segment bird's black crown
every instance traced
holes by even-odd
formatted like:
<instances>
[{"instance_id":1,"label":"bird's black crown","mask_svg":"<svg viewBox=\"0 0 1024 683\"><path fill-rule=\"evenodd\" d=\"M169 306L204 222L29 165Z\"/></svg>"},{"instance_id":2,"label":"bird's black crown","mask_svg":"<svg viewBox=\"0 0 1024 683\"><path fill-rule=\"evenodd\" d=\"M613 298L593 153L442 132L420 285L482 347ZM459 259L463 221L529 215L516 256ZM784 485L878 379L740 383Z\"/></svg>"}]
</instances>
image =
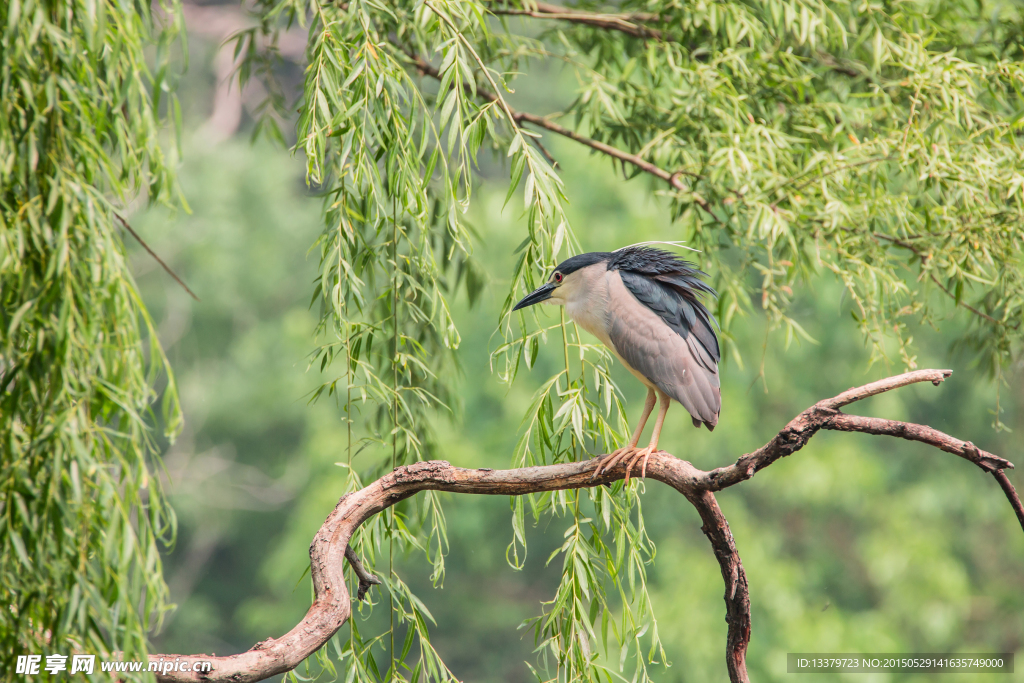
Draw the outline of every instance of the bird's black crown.
<instances>
[{"instance_id":1,"label":"bird's black crown","mask_svg":"<svg viewBox=\"0 0 1024 683\"><path fill-rule=\"evenodd\" d=\"M576 271L594 264L610 259L615 254L608 252L591 252L576 255L565 260L556 266L556 271L564 275L568 275Z\"/></svg>"},{"instance_id":2,"label":"bird's black crown","mask_svg":"<svg viewBox=\"0 0 1024 683\"><path fill-rule=\"evenodd\" d=\"M610 258L608 265L608 270L623 270L652 275L662 275L672 273L687 275L707 276L707 274L697 268L693 263L665 250L644 246L630 246L609 254Z\"/></svg>"},{"instance_id":3,"label":"bird's black crown","mask_svg":"<svg viewBox=\"0 0 1024 683\"><path fill-rule=\"evenodd\" d=\"M697 268L695 264L665 250L646 246L629 246L613 252L590 252L571 257L558 264L555 270L566 276L576 271L597 263L606 262L608 270L620 270L634 272L652 276L674 274L686 277L688 285L698 292L717 296L715 290L697 278L708 277L706 273Z\"/></svg>"}]
</instances>

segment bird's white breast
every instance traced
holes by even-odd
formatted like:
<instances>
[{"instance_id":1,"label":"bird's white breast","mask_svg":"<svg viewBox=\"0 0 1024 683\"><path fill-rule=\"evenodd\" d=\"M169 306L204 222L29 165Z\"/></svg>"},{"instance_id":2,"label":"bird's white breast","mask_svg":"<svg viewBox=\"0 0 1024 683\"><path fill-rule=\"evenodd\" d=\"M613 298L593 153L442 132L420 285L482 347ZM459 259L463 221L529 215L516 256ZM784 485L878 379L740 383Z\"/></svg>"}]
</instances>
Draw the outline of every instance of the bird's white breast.
<instances>
[{"instance_id":1,"label":"bird's white breast","mask_svg":"<svg viewBox=\"0 0 1024 683\"><path fill-rule=\"evenodd\" d=\"M636 370L624 359L610 339L609 333L611 318L608 310L613 298L625 296L632 297L625 289L618 271L608 271L606 264L602 262L580 270L581 278L574 278L572 290L565 292L565 306L568 316L582 328L596 337L615 355L622 365L647 386L653 386L649 380Z\"/></svg>"},{"instance_id":2,"label":"bird's white breast","mask_svg":"<svg viewBox=\"0 0 1024 683\"><path fill-rule=\"evenodd\" d=\"M623 366L647 386L654 387L652 381L634 368L623 356L610 339L610 328L613 316L609 315L609 306L616 306L617 318L621 320L625 315L636 328L639 334L649 337L654 336L652 332L662 332L669 329L656 315L638 302L626 288L617 269L608 271L605 263L599 263L580 270L582 277L574 279L571 290L565 292L565 308L569 317L581 327L595 336L616 356Z\"/></svg>"}]
</instances>

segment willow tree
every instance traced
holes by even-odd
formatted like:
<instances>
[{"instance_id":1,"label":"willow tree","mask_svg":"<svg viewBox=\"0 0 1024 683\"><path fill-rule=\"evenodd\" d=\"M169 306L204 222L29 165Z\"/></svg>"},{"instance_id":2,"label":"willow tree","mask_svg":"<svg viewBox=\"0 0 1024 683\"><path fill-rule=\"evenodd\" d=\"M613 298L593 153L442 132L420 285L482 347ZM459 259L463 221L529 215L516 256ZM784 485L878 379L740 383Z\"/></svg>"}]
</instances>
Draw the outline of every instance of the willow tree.
<instances>
[{"instance_id":1,"label":"willow tree","mask_svg":"<svg viewBox=\"0 0 1024 683\"><path fill-rule=\"evenodd\" d=\"M537 318L510 314L511 305L566 255L586 247L564 210L568 197L544 139L558 135L590 148L672 207L675 219L665 236L701 250L720 294L716 311L725 339L743 315L759 310L788 338L805 334L788 310L796 287L835 277L853 299L856 324L877 357L893 353L910 369L916 364L905 322L953 322L996 378L1020 350L1024 304L1020 259L1024 175L1016 137L1021 98L1020 17L1015 6L962 3L834 3L811 0L624 2L617 6L417 0L413 2L258 0L251 7L260 25L239 35L243 77L274 78L275 35L298 26L309 32L296 150L306 158L308 179L325 197L320 276L312 298L322 312L314 363L325 378L318 395L344 404L350 428L342 500L311 546L315 605L297 629L240 655L216 660L214 679L254 680L292 669L313 651L350 681L454 680L428 638L429 613L389 564L406 547L423 551L440 581L447 541L437 490L514 494L509 563L522 563L527 514L566 518L561 585L534 621L540 680L650 680L652 663L665 661L645 573L651 551L635 486L621 485L622 468L594 479L587 458L620 445L626 431L621 397L609 376L609 356L564 320L546 329ZM509 199L520 192L525 211L493 367L506 383L532 364L544 339L563 347L564 367L545 382L530 406L512 464L547 468L509 473L468 472L428 461L442 455L427 418L450 402L459 337L447 302L462 282L476 292L471 231L464 222L482 152L507 161ZM962 441L889 421L867 422L838 412L849 402L917 380L942 381L941 371L922 371L820 402L790 423L772 442L729 467L705 474L664 453L653 459L651 475L675 486L698 508L725 579L732 680L746 679L743 658L750 627L745 575L713 494L798 449L820 428L918 437L994 473L1013 501L1004 460ZM519 108L513 95L515 74L546 61L574 71L579 87L558 117ZM392 623L386 633L362 633L351 618L341 558L349 558L362 609L387 609ZM155 157L123 143L101 189L135 179ZM123 400L98 418L103 429L132 423L138 406ZM131 116L112 132L83 133L98 148L141 123ZM4 221L29 220L30 211L7 199ZM57 339L42 333L14 347L30 353ZM363 448L376 455L374 468L358 471L352 456ZM43 116L51 86L38 85L33 102ZM18 374L4 373L6 385L28 392ZM66 210L39 193L39 210ZM34 170L33 155L4 155ZM101 58L124 59L125 51L111 48ZM290 104L276 95L269 103L289 112ZM92 295L114 291L79 282Z\"/></svg>"},{"instance_id":2,"label":"willow tree","mask_svg":"<svg viewBox=\"0 0 1024 683\"><path fill-rule=\"evenodd\" d=\"M127 263L122 230L131 228L120 219L128 203L140 197L163 203L175 200L174 177L159 138L166 125L159 111L175 111L166 98L168 48L176 32L172 21L166 31L154 28L149 2L97 2L89 0L14 0L0 5L0 331L0 612L0 669L13 678L18 656L81 653L142 658L148 632L167 608L167 589L161 573L160 547L174 536L174 518L161 492L152 410L158 380L163 390L166 424L172 434L179 420L174 384L159 379L167 365Z\"/></svg>"},{"instance_id":3,"label":"willow tree","mask_svg":"<svg viewBox=\"0 0 1024 683\"><path fill-rule=\"evenodd\" d=\"M1020 350L1024 304L1021 264L1024 161L1017 141L1024 77L1019 61L1023 19L1012 3L983 6L968 2L852 3L794 0L699 2L656 0L562 6L531 2L257 0L251 8L260 25L238 35L242 80L258 74L272 84L279 32L306 30L308 42L295 150L306 159L308 182L323 192L325 227L318 244L322 267L313 299L322 312L314 364L325 376L318 397L333 397L344 406L349 426L345 495L310 547L316 600L305 620L290 633L215 664L215 677L253 680L289 669L318 647L324 667L341 666L347 681L455 679L429 642L429 614L394 570L392 557L404 549L421 549L439 581L444 574L445 521L436 490L514 494L508 560L517 567L525 554L525 517L551 515L567 519L560 586L532 624L539 645L538 680L649 680L651 664L665 660L645 575L651 549L635 487L589 478L588 457L614 449L627 433L621 397L609 376L609 354L564 320L546 328L540 319L509 311L563 257L586 248L564 209L569 198L545 141L557 135L587 147L672 207L675 220L664 235L699 250L719 292L716 311L727 346L736 320L759 310L788 339L807 335L788 311L796 288L836 278L852 299L855 322L876 359L893 357L912 370L916 359L906 323L953 323L996 380ZM544 382L529 409L511 465L549 468L490 475L420 463L444 455L427 427L429 415L449 403L459 338L447 302L463 281L477 291L471 231L464 222L480 154L491 154L508 165L508 200L521 193L524 237L515 255L492 367L505 383L533 364L543 339L563 346L564 366ZM916 437L952 451L993 473L1015 501L1001 458L903 426L842 419L834 411L861 396L945 374L925 371L822 402L793 421L771 443L720 472L697 474L669 461L652 475L677 487L699 509L727 583L730 675L741 681L749 618L742 567L712 494L799 448L820 428ZM579 86L558 115L519 108L516 75L546 63L572 71ZM353 567L352 593L381 597L392 622L386 633L362 633L353 622L333 636L351 614L341 569L343 552ZM358 470L351 454L367 448L378 454L375 468ZM291 105L275 94L269 102L286 115Z\"/></svg>"}]
</instances>

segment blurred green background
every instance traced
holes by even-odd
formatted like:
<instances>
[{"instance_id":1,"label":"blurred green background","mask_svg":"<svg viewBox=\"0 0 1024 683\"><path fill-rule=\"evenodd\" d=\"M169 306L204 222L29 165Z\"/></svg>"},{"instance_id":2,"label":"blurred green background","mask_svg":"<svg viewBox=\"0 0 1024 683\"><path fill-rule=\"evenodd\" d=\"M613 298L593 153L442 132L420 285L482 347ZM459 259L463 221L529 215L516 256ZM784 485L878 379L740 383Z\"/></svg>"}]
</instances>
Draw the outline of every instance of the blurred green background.
<instances>
[{"instance_id":1,"label":"blurred green background","mask_svg":"<svg viewBox=\"0 0 1024 683\"><path fill-rule=\"evenodd\" d=\"M179 90L187 119L180 180L191 211L136 213L133 225L202 298L194 302L140 249L133 249L133 266L177 375L186 420L185 431L164 457L180 525L177 545L164 560L176 608L153 643L158 652L231 654L290 629L310 605L307 546L339 496L337 462L345 459L346 432L342 411L329 399L307 406L308 393L322 381L317 367L307 369L317 311L308 310L318 256L308 251L321 229L320 200L303 182L303 160L265 142L249 143L251 93L234 98L240 125L224 124L223 56L218 63L216 39L195 35L190 71ZM753 681L787 681L786 652L1015 652L1024 665L1024 536L996 482L965 461L919 444L862 435L821 433L804 450L717 497L732 527L749 578L753 617L749 664ZM451 544L444 587L432 589L423 557L403 557L399 569L437 619L433 643L461 681L531 681L533 636L517 627L556 591L560 568L543 562L561 542L564 525L550 518L531 529L525 570L510 569L503 553L512 536L508 498L445 497ZM660 446L704 469L723 465L760 446L810 403L904 369L898 365L870 367L840 286L825 275L814 290L799 292L795 317L819 343L786 344L754 316L732 324L742 367L727 353L722 370L723 411L717 431L694 430L680 407L673 408ZM541 368L522 372L514 387L504 387L488 369L497 318L524 225L514 199L503 209L508 171L488 158L469 215L480 236L474 253L491 280L472 309L461 292L454 305L461 336L461 403L435 424L449 461L464 467L508 467L526 405L550 364L561 362L558 341L542 351ZM651 671L657 681L726 681L723 583L695 511L676 494L652 481L643 496L646 521L658 553L650 570L659 624L671 666ZM991 427L997 387L964 354L950 351L951 332L968 322L961 314L939 329L915 329L919 367L951 367L955 373L944 385L908 387L859 404L850 412L927 423L1021 464L1024 460L1024 368L1016 367L1001 392L1004 422L1015 431L996 434ZM610 250L635 241L674 238L666 207L643 179L627 182L607 163L568 143L545 140L561 166L577 232L588 250ZM536 74L529 79L531 108L550 112L572 85L557 74ZM631 421L638 416L646 390L617 366ZM858 674L856 681L926 680L929 676ZM370 446L356 456L357 467L390 455ZM361 628L366 636L385 618L382 605ZM958 681L1007 679L1011 676L959 674ZM800 681L833 680L827 675L804 674Z\"/></svg>"}]
</instances>

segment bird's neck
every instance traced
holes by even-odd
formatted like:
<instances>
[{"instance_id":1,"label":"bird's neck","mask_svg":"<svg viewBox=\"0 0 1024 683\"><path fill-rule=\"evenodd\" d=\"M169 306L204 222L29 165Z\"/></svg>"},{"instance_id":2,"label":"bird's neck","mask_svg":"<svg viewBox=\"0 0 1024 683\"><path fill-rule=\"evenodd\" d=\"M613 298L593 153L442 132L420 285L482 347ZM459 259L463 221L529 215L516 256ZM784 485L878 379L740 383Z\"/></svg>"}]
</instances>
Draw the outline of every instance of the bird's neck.
<instances>
[{"instance_id":1,"label":"bird's neck","mask_svg":"<svg viewBox=\"0 0 1024 683\"><path fill-rule=\"evenodd\" d=\"M573 290L567 293L565 305L567 315L578 325L598 338L602 343L611 348L607 333L607 311L609 287L608 277L618 274L614 271L608 271L606 265L602 262L580 270L581 277L575 280Z\"/></svg>"}]
</instances>

